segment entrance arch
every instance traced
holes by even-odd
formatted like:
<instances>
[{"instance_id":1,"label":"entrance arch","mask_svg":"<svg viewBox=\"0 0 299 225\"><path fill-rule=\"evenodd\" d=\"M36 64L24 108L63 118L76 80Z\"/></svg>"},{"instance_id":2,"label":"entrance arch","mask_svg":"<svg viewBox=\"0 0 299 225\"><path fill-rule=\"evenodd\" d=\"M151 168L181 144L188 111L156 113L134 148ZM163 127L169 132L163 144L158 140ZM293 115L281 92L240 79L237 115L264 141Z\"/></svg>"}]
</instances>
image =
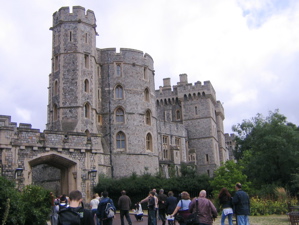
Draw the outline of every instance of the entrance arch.
<instances>
[{"instance_id":1,"label":"entrance arch","mask_svg":"<svg viewBox=\"0 0 299 225\"><path fill-rule=\"evenodd\" d=\"M60 179L60 194L69 194L70 191L73 190L77 189L77 164L76 162L57 154L50 154L48 155L40 156L40 157L33 159L28 162L31 170L36 166L46 164L52 167L58 168L59 169L61 174ZM30 179L32 180L32 173Z\"/></svg>"}]
</instances>

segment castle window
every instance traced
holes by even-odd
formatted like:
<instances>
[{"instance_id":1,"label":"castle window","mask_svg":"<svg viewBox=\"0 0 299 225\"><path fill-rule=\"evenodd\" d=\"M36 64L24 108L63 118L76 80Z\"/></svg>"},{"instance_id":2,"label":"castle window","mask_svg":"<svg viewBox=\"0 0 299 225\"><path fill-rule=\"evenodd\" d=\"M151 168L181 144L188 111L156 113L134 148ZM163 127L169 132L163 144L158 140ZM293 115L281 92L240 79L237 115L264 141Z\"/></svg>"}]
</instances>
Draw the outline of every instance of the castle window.
<instances>
[{"instance_id":1,"label":"castle window","mask_svg":"<svg viewBox=\"0 0 299 225\"><path fill-rule=\"evenodd\" d=\"M147 110L145 114L145 120L147 125L151 125L151 114L150 110Z\"/></svg>"},{"instance_id":2,"label":"castle window","mask_svg":"<svg viewBox=\"0 0 299 225\"><path fill-rule=\"evenodd\" d=\"M163 156L163 160L165 160L169 158L168 153L169 145L168 136L163 136L162 139L162 143L163 147L162 145Z\"/></svg>"},{"instance_id":3,"label":"castle window","mask_svg":"<svg viewBox=\"0 0 299 225\"><path fill-rule=\"evenodd\" d=\"M58 93L58 82L56 79L54 82L54 95L57 95Z\"/></svg>"},{"instance_id":4,"label":"castle window","mask_svg":"<svg viewBox=\"0 0 299 225\"><path fill-rule=\"evenodd\" d=\"M195 108L195 115L198 115L198 109L196 105Z\"/></svg>"},{"instance_id":5,"label":"castle window","mask_svg":"<svg viewBox=\"0 0 299 225\"><path fill-rule=\"evenodd\" d=\"M54 69L56 72L59 68L59 56L58 55L54 57Z\"/></svg>"},{"instance_id":6,"label":"castle window","mask_svg":"<svg viewBox=\"0 0 299 225\"><path fill-rule=\"evenodd\" d=\"M151 151L153 151L152 137L150 133L149 132L146 136L146 150Z\"/></svg>"},{"instance_id":7,"label":"castle window","mask_svg":"<svg viewBox=\"0 0 299 225\"><path fill-rule=\"evenodd\" d=\"M210 155L206 154L206 162L208 165L209 161L209 156Z\"/></svg>"},{"instance_id":8,"label":"castle window","mask_svg":"<svg viewBox=\"0 0 299 225\"><path fill-rule=\"evenodd\" d=\"M102 116L100 115L98 115L98 124L102 125Z\"/></svg>"},{"instance_id":9,"label":"castle window","mask_svg":"<svg viewBox=\"0 0 299 225\"><path fill-rule=\"evenodd\" d=\"M89 60L90 62L89 55L87 54L85 54L84 57L85 68L87 68L88 70L89 66Z\"/></svg>"},{"instance_id":10,"label":"castle window","mask_svg":"<svg viewBox=\"0 0 299 225\"><path fill-rule=\"evenodd\" d=\"M116 135L116 145L117 149L124 149L126 148L126 144L125 135L124 133L120 131L120 133L119 131Z\"/></svg>"},{"instance_id":11,"label":"castle window","mask_svg":"<svg viewBox=\"0 0 299 225\"><path fill-rule=\"evenodd\" d=\"M147 87L144 92L144 95L145 101L149 102L149 91Z\"/></svg>"},{"instance_id":12,"label":"castle window","mask_svg":"<svg viewBox=\"0 0 299 225\"><path fill-rule=\"evenodd\" d=\"M69 34L69 41L72 42L72 31L70 31Z\"/></svg>"},{"instance_id":13,"label":"castle window","mask_svg":"<svg viewBox=\"0 0 299 225\"><path fill-rule=\"evenodd\" d=\"M181 120L181 114L180 110L177 110L176 113L176 120Z\"/></svg>"},{"instance_id":14,"label":"castle window","mask_svg":"<svg viewBox=\"0 0 299 225\"><path fill-rule=\"evenodd\" d=\"M122 76L122 70L121 63L117 63L116 66L116 76Z\"/></svg>"},{"instance_id":15,"label":"castle window","mask_svg":"<svg viewBox=\"0 0 299 225\"><path fill-rule=\"evenodd\" d=\"M118 99L123 99L123 89L121 85L117 85L119 86L116 86L115 91L115 98Z\"/></svg>"},{"instance_id":16,"label":"castle window","mask_svg":"<svg viewBox=\"0 0 299 225\"><path fill-rule=\"evenodd\" d=\"M89 103L86 103L84 106L84 117L90 119L91 107Z\"/></svg>"},{"instance_id":17,"label":"castle window","mask_svg":"<svg viewBox=\"0 0 299 225\"><path fill-rule=\"evenodd\" d=\"M84 84L84 91L88 93L90 88L89 87L89 80L87 79L85 79Z\"/></svg>"},{"instance_id":18,"label":"castle window","mask_svg":"<svg viewBox=\"0 0 299 225\"><path fill-rule=\"evenodd\" d=\"M116 117L116 122L119 123L124 123L124 113L123 109L119 108L116 110L116 115L115 113Z\"/></svg>"},{"instance_id":19,"label":"castle window","mask_svg":"<svg viewBox=\"0 0 299 225\"><path fill-rule=\"evenodd\" d=\"M89 34L85 33L85 43L88 43L88 35Z\"/></svg>"},{"instance_id":20,"label":"castle window","mask_svg":"<svg viewBox=\"0 0 299 225\"><path fill-rule=\"evenodd\" d=\"M55 103L53 106L53 120L56 121L58 120L58 111L57 106Z\"/></svg>"},{"instance_id":21,"label":"castle window","mask_svg":"<svg viewBox=\"0 0 299 225\"><path fill-rule=\"evenodd\" d=\"M178 149L182 148L181 147L181 142L180 138L176 137L175 140L175 144Z\"/></svg>"},{"instance_id":22,"label":"castle window","mask_svg":"<svg viewBox=\"0 0 299 225\"><path fill-rule=\"evenodd\" d=\"M147 67L144 67L144 79L147 80L148 79L147 74Z\"/></svg>"}]
</instances>

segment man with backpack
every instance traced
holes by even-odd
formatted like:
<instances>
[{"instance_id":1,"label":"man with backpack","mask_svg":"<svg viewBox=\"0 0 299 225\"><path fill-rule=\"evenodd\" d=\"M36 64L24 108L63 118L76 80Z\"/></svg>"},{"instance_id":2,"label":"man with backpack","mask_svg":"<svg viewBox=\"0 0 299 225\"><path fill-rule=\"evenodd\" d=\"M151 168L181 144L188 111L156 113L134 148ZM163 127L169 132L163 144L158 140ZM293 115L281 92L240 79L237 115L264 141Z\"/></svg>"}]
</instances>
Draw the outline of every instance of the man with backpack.
<instances>
[{"instance_id":1,"label":"man with backpack","mask_svg":"<svg viewBox=\"0 0 299 225\"><path fill-rule=\"evenodd\" d=\"M116 209L114 205L113 200L108 197L108 192L106 191L103 192L103 197L100 202L98 206L97 213L97 215L101 222L101 225L112 225L114 216Z\"/></svg>"},{"instance_id":2,"label":"man with backpack","mask_svg":"<svg viewBox=\"0 0 299 225\"><path fill-rule=\"evenodd\" d=\"M59 211L58 216L58 225L95 225L94 222L91 211L87 209L84 209L83 205L82 204L82 194L80 191L76 190L71 192L70 191L69 198L70 200L69 207L64 208Z\"/></svg>"}]
</instances>

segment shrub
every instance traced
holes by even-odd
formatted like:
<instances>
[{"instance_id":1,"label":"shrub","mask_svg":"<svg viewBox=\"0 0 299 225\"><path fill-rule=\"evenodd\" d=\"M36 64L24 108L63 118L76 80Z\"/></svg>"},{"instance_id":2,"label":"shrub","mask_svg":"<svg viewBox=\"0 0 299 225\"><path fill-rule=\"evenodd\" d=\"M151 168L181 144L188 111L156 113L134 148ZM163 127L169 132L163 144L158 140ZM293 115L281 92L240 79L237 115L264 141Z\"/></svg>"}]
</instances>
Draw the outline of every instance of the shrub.
<instances>
[{"instance_id":1,"label":"shrub","mask_svg":"<svg viewBox=\"0 0 299 225\"><path fill-rule=\"evenodd\" d=\"M23 202L21 200L21 193L17 191L15 187L15 183L1 176L0 177L0 184L1 182L0 189L0 222L3 224L9 225L24 224L25 216L24 211L23 213L24 206Z\"/></svg>"},{"instance_id":2,"label":"shrub","mask_svg":"<svg viewBox=\"0 0 299 225\"><path fill-rule=\"evenodd\" d=\"M19 192L15 187L15 183L1 176L0 177L0 220L1 224L10 225L45 225L51 210L50 197L50 193L46 190L41 187L32 185L26 186L22 192Z\"/></svg>"},{"instance_id":3,"label":"shrub","mask_svg":"<svg viewBox=\"0 0 299 225\"><path fill-rule=\"evenodd\" d=\"M25 225L45 225L49 215L51 211L50 192L47 190L39 186L31 185L27 185L23 191L22 196L22 200L24 204L24 212L26 216L25 221Z\"/></svg>"}]
</instances>

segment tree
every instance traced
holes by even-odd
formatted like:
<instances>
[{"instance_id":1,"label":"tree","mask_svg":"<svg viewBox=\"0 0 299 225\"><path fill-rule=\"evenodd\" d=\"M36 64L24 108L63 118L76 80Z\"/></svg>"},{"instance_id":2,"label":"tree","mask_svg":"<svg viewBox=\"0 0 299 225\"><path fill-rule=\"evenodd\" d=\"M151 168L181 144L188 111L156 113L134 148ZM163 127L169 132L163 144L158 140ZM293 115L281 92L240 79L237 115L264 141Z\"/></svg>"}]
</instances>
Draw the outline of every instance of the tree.
<instances>
[{"instance_id":1,"label":"tree","mask_svg":"<svg viewBox=\"0 0 299 225\"><path fill-rule=\"evenodd\" d=\"M264 185L276 184L278 186L287 187L290 183L292 179L291 174L294 174L299 166L298 156L299 154L299 134L298 129L294 124L286 122L286 117L277 111L273 112L270 112L268 117L265 118L260 114L250 120L244 120L243 123L234 126L233 129L238 135L236 139L237 145L235 153L236 159L242 162L245 168L244 172L248 177L248 179L254 183L258 189Z\"/></svg>"},{"instance_id":2,"label":"tree","mask_svg":"<svg viewBox=\"0 0 299 225\"><path fill-rule=\"evenodd\" d=\"M225 164L224 164L214 171L214 177L210 182L211 185L213 189L213 196L217 196L220 191L223 187L227 188L231 194L235 192L235 184L239 182L240 183L242 184L242 189L246 191L249 191L250 182L247 182L247 176L242 172L244 168L239 164L238 164L231 160L225 162Z\"/></svg>"}]
</instances>

